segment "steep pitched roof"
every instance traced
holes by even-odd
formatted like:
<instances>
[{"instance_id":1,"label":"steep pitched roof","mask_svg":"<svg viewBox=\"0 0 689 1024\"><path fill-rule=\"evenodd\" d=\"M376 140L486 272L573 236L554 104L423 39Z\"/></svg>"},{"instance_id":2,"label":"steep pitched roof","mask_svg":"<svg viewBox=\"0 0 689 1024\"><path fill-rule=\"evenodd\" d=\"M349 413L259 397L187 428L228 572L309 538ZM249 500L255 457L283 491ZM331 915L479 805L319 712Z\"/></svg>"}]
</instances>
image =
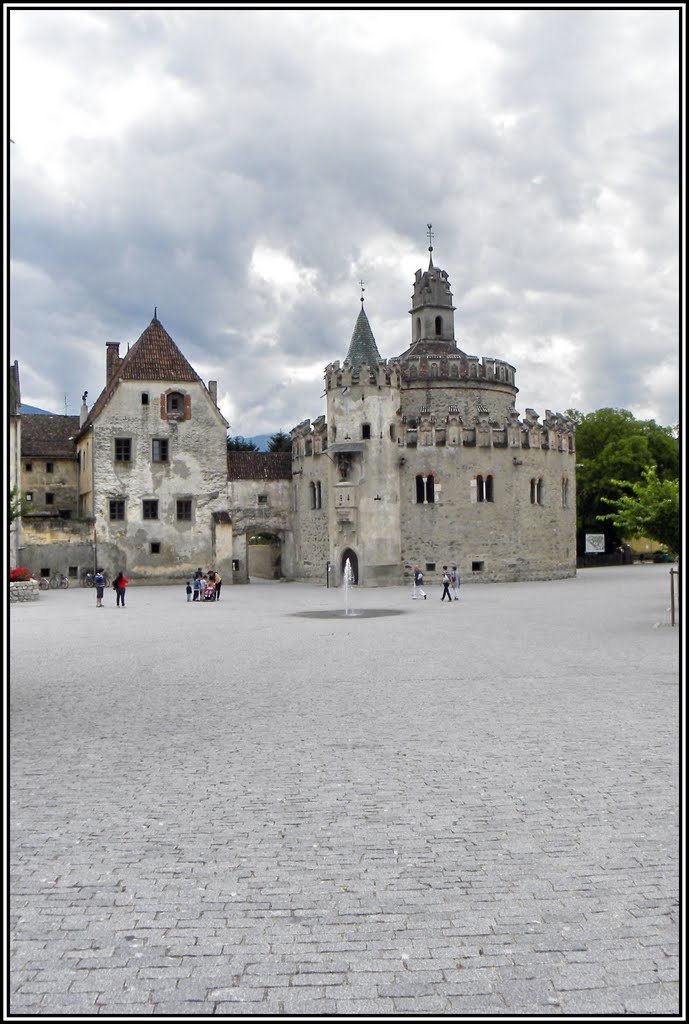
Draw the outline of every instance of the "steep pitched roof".
<instances>
[{"instance_id":1,"label":"steep pitched roof","mask_svg":"<svg viewBox=\"0 0 689 1024\"><path fill-rule=\"evenodd\" d=\"M202 380L186 359L158 319L154 317L146 329L124 357L117 373L118 378L123 380L201 381Z\"/></svg>"},{"instance_id":2,"label":"steep pitched roof","mask_svg":"<svg viewBox=\"0 0 689 1024\"><path fill-rule=\"evenodd\" d=\"M123 380L190 382L204 382L186 359L155 315L149 325L122 359L91 409L81 429L87 428L99 415L112 395L117 384Z\"/></svg>"},{"instance_id":3,"label":"steep pitched roof","mask_svg":"<svg viewBox=\"0 0 689 1024\"><path fill-rule=\"evenodd\" d=\"M346 359L356 367L365 362L370 366L374 366L382 360L375 341L366 313L362 304L360 312L355 325Z\"/></svg>"},{"instance_id":4,"label":"steep pitched roof","mask_svg":"<svg viewBox=\"0 0 689 1024\"><path fill-rule=\"evenodd\" d=\"M228 480L255 480L260 481L284 479L291 480L292 476L292 456L290 452L244 452L227 451Z\"/></svg>"},{"instance_id":5,"label":"steep pitched roof","mask_svg":"<svg viewBox=\"0 0 689 1024\"><path fill-rule=\"evenodd\" d=\"M76 459L76 451L73 440L79 429L79 416L62 416L50 414L32 414L22 417L21 438L21 456L64 458Z\"/></svg>"}]
</instances>

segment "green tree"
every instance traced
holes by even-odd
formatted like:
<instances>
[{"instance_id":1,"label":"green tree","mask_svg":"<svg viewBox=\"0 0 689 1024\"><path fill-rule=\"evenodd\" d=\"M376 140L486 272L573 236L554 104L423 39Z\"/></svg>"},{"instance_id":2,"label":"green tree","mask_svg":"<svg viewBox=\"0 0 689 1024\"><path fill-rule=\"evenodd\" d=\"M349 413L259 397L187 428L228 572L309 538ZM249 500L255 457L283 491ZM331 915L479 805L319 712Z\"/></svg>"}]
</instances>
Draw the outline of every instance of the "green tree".
<instances>
[{"instance_id":1,"label":"green tree","mask_svg":"<svg viewBox=\"0 0 689 1024\"><path fill-rule=\"evenodd\" d=\"M291 453L292 449L292 442L290 436L281 430L271 435L268 444L268 452L287 452Z\"/></svg>"},{"instance_id":2,"label":"green tree","mask_svg":"<svg viewBox=\"0 0 689 1024\"><path fill-rule=\"evenodd\" d=\"M609 511L609 502L617 500L625 493L625 488L641 480L643 471L649 467L655 467L659 480L676 480L679 474L679 444L671 428L658 425L654 420L640 421L627 409L604 408L585 415L574 409L567 411L576 424L577 476L577 544L579 555L584 553L586 532L601 532L601 527L606 536L606 550L612 550L622 538L619 528L611 518L600 519Z\"/></svg>"},{"instance_id":3,"label":"green tree","mask_svg":"<svg viewBox=\"0 0 689 1024\"><path fill-rule=\"evenodd\" d=\"M614 511L597 517L601 520L609 521L627 537L646 536L666 546L673 554L679 554L680 544L679 480L659 479L655 466L648 466L642 472L641 479L631 484L626 481L614 480L615 485L632 492L622 494L616 499L602 499L607 504L614 507Z\"/></svg>"},{"instance_id":4,"label":"green tree","mask_svg":"<svg viewBox=\"0 0 689 1024\"><path fill-rule=\"evenodd\" d=\"M258 446L252 441L243 437L242 435L230 436L228 433L227 442L227 451L259 451Z\"/></svg>"}]
</instances>

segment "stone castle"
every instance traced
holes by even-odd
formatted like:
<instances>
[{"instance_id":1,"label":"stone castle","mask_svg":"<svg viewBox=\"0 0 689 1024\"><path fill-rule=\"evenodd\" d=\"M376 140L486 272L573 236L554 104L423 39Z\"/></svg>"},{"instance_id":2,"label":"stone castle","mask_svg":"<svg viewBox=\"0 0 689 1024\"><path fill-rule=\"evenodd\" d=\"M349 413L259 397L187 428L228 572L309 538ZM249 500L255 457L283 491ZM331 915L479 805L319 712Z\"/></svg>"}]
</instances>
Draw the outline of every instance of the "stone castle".
<instances>
[{"instance_id":1,"label":"stone castle","mask_svg":"<svg viewBox=\"0 0 689 1024\"><path fill-rule=\"evenodd\" d=\"M454 306L447 272L434 266L431 246L428 270L415 272L411 311L411 344L400 356L382 359L362 301L346 357L325 367L326 413L291 430L292 453L227 452L227 423L217 407L217 382L204 383L156 317L122 358L117 343L106 344L106 386L90 410L84 398L80 417L43 417L45 432L34 415L28 445L19 440L22 490L30 496L34 514L22 517L17 537L17 561L37 573L48 568L74 577L98 563L142 582L171 582L187 578L197 566L219 569L226 583L248 582L252 574L338 585L348 558L357 583L368 587L405 583L414 564L431 574L455 562L465 582L551 579L575 575L575 437L573 421L547 410L542 423L531 408L521 418L515 407L515 367L503 360L465 354L455 340ZM272 541L260 551L250 543L257 534Z\"/></svg>"}]
</instances>

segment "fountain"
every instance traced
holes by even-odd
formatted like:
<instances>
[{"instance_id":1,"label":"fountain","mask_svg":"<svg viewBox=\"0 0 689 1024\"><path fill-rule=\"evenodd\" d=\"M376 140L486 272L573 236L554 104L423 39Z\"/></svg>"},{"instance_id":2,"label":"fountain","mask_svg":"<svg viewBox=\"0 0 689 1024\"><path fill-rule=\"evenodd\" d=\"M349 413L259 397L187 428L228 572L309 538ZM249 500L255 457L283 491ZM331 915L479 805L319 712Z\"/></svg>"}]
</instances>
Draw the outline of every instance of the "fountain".
<instances>
[{"instance_id":1,"label":"fountain","mask_svg":"<svg viewBox=\"0 0 689 1024\"><path fill-rule=\"evenodd\" d=\"M355 581L354 572L349 558L347 558L343 570L342 581L344 596L344 610L315 610L292 613L298 617L330 619L343 617L354 618L364 618L405 614L401 609L394 608L350 609L350 589Z\"/></svg>"},{"instance_id":2,"label":"fountain","mask_svg":"<svg viewBox=\"0 0 689 1024\"><path fill-rule=\"evenodd\" d=\"M350 559L347 557L343 573L344 601L345 616L350 615L349 604L349 586L353 583L354 577Z\"/></svg>"}]
</instances>

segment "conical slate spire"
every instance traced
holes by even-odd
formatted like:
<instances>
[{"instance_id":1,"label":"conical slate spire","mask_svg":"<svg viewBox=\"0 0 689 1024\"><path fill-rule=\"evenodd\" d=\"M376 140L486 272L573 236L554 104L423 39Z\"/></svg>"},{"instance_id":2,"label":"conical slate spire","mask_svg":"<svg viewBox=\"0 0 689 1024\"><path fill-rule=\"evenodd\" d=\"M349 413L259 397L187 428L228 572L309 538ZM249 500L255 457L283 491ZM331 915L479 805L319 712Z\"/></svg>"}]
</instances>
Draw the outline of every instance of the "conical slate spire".
<instances>
[{"instance_id":1,"label":"conical slate spire","mask_svg":"<svg viewBox=\"0 0 689 1024\"><path fill-rule=\"evenodd\" d=\"M382 360L375 341L366 313L362 304L354 329L346 359L356 368L364 362L373 367Z\"/></svg>"}]
</instances>

